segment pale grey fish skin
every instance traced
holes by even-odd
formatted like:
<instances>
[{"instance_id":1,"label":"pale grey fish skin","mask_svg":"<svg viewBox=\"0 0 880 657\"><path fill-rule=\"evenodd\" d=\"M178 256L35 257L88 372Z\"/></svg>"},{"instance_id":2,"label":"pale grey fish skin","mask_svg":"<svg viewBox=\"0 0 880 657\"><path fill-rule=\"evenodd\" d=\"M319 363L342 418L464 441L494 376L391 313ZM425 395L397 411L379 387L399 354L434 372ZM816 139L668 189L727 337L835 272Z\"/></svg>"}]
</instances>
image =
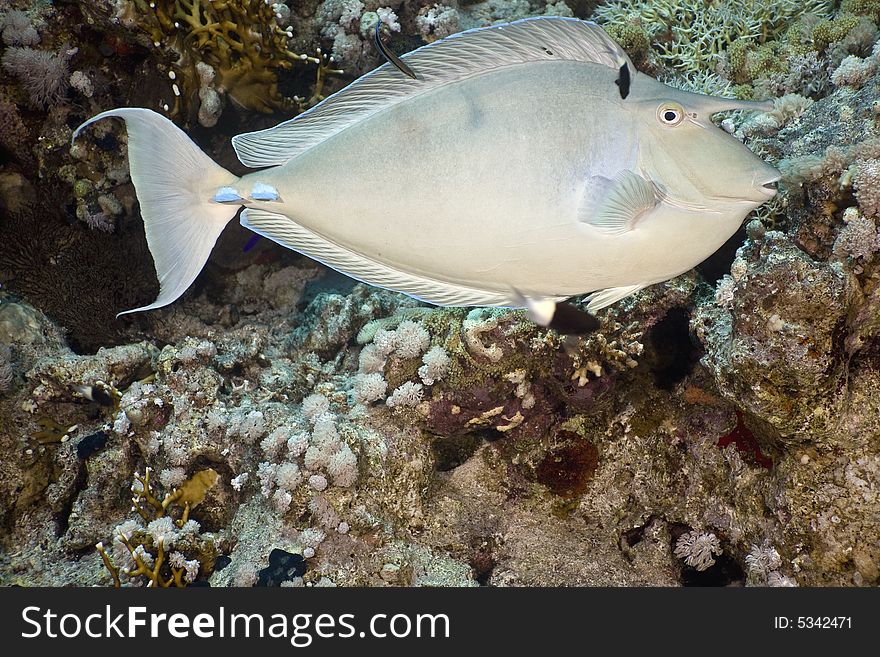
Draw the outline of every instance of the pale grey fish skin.
<instances>
[{"instance_id":1,"label":"pale grey fish skin","mask_svg":"<svg viewBox=\"0 0 880 657\"><path fill-rule=\"evenodd\" d=\"M318 145L284 165L242 178L243 188L258 180L278 187L283 203L247 205L286 215L344 247L367 254L387 264L461 284L504 292L512 287L549 297L578 295L602 288L661 282L692 268L725 243L747 213L771 197L766 190L756 190L756 181L776 180L778 173L726 133L712 125L702 97L681 92L638 73L626 101L616 91L617 71L595 64L562 61L522 65L441 88L390 107ZM638 228L619 236L604 236L574 217L582 188L592 176L609 176L626 169L643 171L671 198L639 221ZM676 100L698 114L691 125L667 130L656 127L656 105L663 100Z\"/></svg>"},{"instance_id":2,"label":"pale grey fish skin","mask_svg":"<svg viewBox=\"0 0 880 657\"><path fill-rule=\"evenodd\" d=\"M419 80L368 74L306 115L272 129L238 136L232 140L242 162L256 166L284 162L238 178L209 160L172 122L148 110L129 108L103 112L77 129L110 115L127 120L131 169L160 282L160 296L141 311L169 304L183 293L201 269L219 233L243 202L242 225L366 282L406 293L440 305L520 306L523 295L538 302L594 292L589 308L594 311L644 287L687 271L710 255L736 231L746 214L776 193L765 185L779 179L779 173L710 121L713 111L767 108L761 104L702 96L676 90L635 71L625 54L597 26L573 19L530 19L458 35L411 54L425 78ZM633 70L629 95L624 100L616 83L622 60ZM430 62L445 63L457 59L457 80L429 71Z\"/></svg>"}]
</instances>

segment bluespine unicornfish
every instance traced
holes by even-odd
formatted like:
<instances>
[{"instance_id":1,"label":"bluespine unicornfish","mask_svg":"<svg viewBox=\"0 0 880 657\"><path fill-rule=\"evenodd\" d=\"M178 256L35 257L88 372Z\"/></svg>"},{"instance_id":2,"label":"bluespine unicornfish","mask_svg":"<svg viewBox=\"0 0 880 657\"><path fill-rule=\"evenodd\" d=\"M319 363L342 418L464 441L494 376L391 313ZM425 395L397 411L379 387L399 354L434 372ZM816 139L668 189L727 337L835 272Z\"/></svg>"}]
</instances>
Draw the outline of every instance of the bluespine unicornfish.
<instances>
[{"instance_id":1,"label":"bluespine unicornfish","mask_svg":"<svg viewBox=\"0 0 880 657\"><path fill-rule=\"evenodd\" d=\"M182 296L201 270L224 226L236 215L246 228L359 280L443 306L528 306L515 289L555 305L549 326L569 316L565 299L586 294L589 314L647 286L670 279L702 262L736 232L746 214L773 197L780 173L712 123L712 114L730 109L768 110L771 104L705 96L672 88L636 70L623 50L595 23L549 16L472 30L442 39L391 60L300 115L271 128L237 135L231 140L241 163L253 171L238 177L213 162L170 120L146 108L119 108L100 113L78 128L74 138L95 121L115 116L127 122L129 166L160 284L158 299L129 313L162 307ZM587 330L576 322L566 330Z\"/></svg>"}]
</instances>

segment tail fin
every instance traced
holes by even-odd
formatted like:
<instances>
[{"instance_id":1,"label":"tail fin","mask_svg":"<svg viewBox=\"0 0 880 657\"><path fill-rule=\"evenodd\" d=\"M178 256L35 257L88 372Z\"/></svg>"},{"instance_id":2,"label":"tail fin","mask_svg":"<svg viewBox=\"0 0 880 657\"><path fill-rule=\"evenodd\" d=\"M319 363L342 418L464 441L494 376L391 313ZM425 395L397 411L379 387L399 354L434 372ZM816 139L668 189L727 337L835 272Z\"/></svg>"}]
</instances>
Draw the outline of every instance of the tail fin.
<instances>
[{"instance_id":1,"label":"tail fin","mask_svg":"<svg viewBox=\"0 0 880 657\"><path fill-rule=\"evenodd\" d=\"M136 190L144 222L147 242L154 261L161 289L156 300L149 305L123 312L118 315L159 308L170 304L183 294L200 272L225 225L235 216L238 208L212 200L218 188L233 184L238 178L215 163L196 146L184 132L166 118L150 110L141 108L120 108L98 114L78 127L73 136L74 141L82 130L93 123L107 117L117 117L125 120L128 134L128 149L131 178Z\"/></svg>"}]
</instances>

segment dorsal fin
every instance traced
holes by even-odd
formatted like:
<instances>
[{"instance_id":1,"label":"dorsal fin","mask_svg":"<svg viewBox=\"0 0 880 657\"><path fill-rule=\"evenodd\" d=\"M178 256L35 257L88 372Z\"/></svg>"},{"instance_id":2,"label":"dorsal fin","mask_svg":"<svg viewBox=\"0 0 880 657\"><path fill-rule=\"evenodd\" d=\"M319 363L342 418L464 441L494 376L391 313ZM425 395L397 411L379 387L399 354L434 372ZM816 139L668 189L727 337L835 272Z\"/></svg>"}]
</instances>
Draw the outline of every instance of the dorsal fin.
<instances>
[{"instance_id":1,"label":"dorsal fin","mask_svg":"<svg viewBox=\"0 0 880 657\"><path fill-rule=\"evenodd\" d=\"M231 140L241 162L247 167L258 168L282 164L338 132L393 104L438 87L501 67L535 61L577 61L601 64L617 71L623 61L631 64L625 53L597 24L576 19L557 17L539 17L462 32L424 46L401 57L420 77L414 81L387 62L297 117L268 129L238 135Z\"/></svg>"}]
</instances>

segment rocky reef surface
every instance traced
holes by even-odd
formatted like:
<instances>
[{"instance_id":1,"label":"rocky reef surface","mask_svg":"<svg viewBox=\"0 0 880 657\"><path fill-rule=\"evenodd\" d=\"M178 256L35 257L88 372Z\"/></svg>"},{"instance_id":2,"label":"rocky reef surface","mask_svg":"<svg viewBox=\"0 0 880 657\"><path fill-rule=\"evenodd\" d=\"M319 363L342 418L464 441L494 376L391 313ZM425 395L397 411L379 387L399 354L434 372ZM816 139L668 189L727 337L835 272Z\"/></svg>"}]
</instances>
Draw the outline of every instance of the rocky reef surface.
<instances>
[{"instance_id":1,"label":"rocky reef surface","mask_svg":"<svg viewBox=\"0 0 880 657\"><path fill-rule=\"evenodd\" d=\"M62 3L11 1L0 20L0 583L28 585L579 585L876 585L880 579L880 245L876 222L880 209L880 80L876 47L879 4L867 1L789 3L773 23L755 3L709 3L729 9L686 19L688 24L712 25L699 51L677 40L682 13L675 3L593 2L377 2L350 0L292 3L226 2L227 19L250 27L226 35L231 53L200 39L213 20L198 0ZM380 20L392 47L402 52L461 29L537 14L591 16L607 25L644 71L705 92L777 98L767 114L718 117L724 127L784 172L782 191L721 251L695 271L641 292L601 312L602 330L575 342L536 327L518 310L428 308L407 297L352 282L305 258L249 236L233 221L194 288L168 309L116 319L115 313L151 300L157 288L127 168L125 130L109 121L71 149L71 129L100 109L136 104L168 112L221 164L237 172L227 137L298 112L380 63L370 35Z\"/></svg>"}]
</instances>

